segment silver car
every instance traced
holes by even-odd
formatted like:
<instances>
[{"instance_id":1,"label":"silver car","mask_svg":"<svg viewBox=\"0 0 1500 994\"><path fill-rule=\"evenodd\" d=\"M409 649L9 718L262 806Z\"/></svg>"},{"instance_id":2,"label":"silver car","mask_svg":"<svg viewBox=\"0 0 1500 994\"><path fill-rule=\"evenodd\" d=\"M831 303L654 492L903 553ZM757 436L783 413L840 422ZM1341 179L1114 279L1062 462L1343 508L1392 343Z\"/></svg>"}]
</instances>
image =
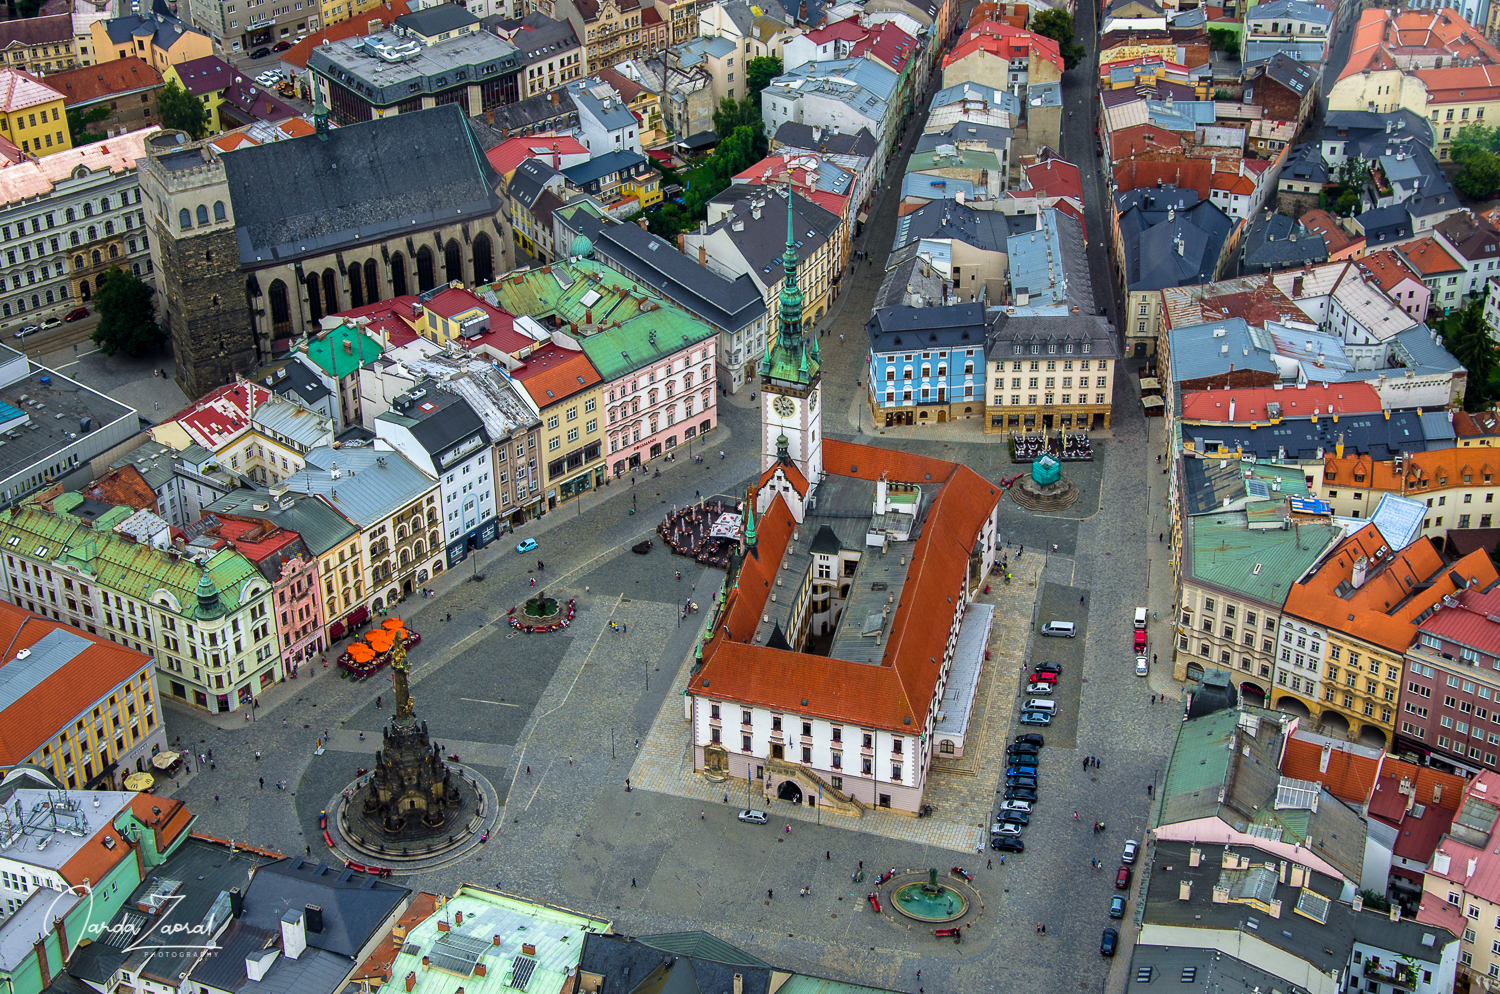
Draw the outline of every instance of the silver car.
<instances>
[{"instance_id":1,"label":"silver car","mask_svg":"<svg viewBox=\"0 0 1500 994\"><path fill-rule=\"evenodd\" d=\"M769 821L766 812L755 809L745 809L738 813L737 818L742 822L757 824L765 824Z\"/></svg>"}]
</instances>

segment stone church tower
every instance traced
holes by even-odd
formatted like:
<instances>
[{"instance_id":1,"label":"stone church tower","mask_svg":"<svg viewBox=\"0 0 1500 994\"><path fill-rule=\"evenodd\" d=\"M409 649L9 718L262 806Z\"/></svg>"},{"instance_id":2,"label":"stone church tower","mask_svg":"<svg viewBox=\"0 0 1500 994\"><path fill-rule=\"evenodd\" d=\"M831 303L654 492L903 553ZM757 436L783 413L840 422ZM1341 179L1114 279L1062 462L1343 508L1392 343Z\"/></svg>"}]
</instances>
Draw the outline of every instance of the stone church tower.
<instances>
[{"instance_id":1,"label":"stone church tower","mask_svg":"<svg viewBox=\"0 0 1500 994\"><path fill-rule=\"evenodd\" d=\"M247 290L236 240L233 207L222 161L204 142L190 142L182 132L164 130L148 139L139 179L150 210L146 224L152 239L151 254L159 291L161 324L171 339L179 384L190 399L233 381L236 374L252 374L269 351L269 342L257 343L252 327L250 308L266 306L252 283Z\"/></svg>"},{"instance_id":2,"label":"stone church tower","mask_svg":"<svg viewBox=\"0 0 1500 994\"><path fill-rule=\"evenodd\" d=\"M821 415L821 363L816 337L805 334L802 292L797 282L798 256L793 227L794 215L788 186L788 235L783 257L784 279L779 298L779 326L774 339L770 340L759 367L762 403L762 470L768 470L785 459L793 463L807 481L815 486L823 474Z\"/></svg>"}]
</instances>

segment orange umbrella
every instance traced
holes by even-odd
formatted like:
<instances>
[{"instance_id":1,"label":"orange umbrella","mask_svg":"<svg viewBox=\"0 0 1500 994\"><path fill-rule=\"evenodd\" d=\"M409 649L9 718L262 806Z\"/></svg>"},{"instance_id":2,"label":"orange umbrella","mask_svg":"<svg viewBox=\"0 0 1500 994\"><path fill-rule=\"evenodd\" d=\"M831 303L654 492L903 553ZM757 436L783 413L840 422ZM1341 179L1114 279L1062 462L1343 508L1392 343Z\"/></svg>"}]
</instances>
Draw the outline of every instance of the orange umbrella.
<instances>
[{"instance_id":1,"label":"orange umbrella","mask_svg":"<svg viewBox=\"0 0 1500 994\"><path fill-rule=\"evenodd\" d=\"M382 654L390 651L394 643L395 634L382 628L366 632L366 640L374 651Z\"/></svg>"},{"instance_id":2,"label":"orange umbrella","mask_svg":"<svg viewBox=\"0 0 1500 994\"><path fill-rule=\"evenodd\" d=\"M367 663L374 659L375 653L370 647L358 642L353 642L349 647L347 651L351 661L360 664Z\"/></svg>"},{"instance_id":3,"label":"orange umbrella","mask_svg":"<svg viewBox=\"0 0 1500 994\"><path fill-rule=\"evenodd\" d=\"M389 617L383 620L382 625L385 629L392 630L396 630L404 628L404 624L399 617Z\"/></svg>"}]
</instances>

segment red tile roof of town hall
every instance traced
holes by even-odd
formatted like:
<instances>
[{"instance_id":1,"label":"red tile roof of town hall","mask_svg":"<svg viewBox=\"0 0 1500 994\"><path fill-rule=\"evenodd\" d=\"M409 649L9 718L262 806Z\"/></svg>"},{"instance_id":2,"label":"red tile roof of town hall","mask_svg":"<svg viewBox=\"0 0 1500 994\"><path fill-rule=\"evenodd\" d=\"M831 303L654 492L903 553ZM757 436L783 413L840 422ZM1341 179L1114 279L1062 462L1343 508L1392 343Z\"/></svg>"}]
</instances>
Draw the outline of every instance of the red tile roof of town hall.
<instances>
[{"instance_id":1,"label":"red tile roof of town hall","mask_svg":"<svg viewBox=\"0 0 1500 994\"><path fill-rule=\"evenodd\" d=\"M879 479L930 486L940 483L912 553L905 585L876 665L747 644L746 640L754 631L796 522L779 493L757 524L757 552L746 557L717 631L703 652L705 663L688 688L693 693L906 733L920 732L942 668L934 663L945 655L956 600L963 596L970 554L998 499L998 488L965 466L921 455L825 439L824 458L827 473L874 482Z\"/></svg>"}]
</instances>

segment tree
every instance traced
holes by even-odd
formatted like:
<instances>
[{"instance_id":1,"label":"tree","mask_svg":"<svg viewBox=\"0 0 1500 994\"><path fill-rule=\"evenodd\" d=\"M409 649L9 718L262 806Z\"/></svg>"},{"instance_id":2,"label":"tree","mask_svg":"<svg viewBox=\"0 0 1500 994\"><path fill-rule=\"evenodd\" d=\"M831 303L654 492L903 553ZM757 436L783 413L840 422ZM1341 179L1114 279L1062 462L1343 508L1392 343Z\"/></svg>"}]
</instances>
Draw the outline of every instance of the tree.
<instances>
[{"instance_id":1,"label":"tree","mask_svg":"<svg viewBox=\"0 0 1500 994\"><path fill-rule=\"evenodd\" d=\"M1345 217L1352 217L1359 212L1360 202L1358 195L1352 190L1345 189L1338 198L1335 209L1338 214Z\"/></svg>"},{"instance_id":2,"label":"tree","mask_svg":"<svg viewBox=\"0 0 1500 994\"><path fill-rule=\"evenodd\" d=\"M83 113L72 109L65 111L72 145L76 147L103 140L108 136L103 134L89 131L88 126L108 119L113 112L106 106L100 106Z\"/></svg>"},{"instance_id":3,"label":"tree","mask_svg":"<svg viewBox=\"0 0 1500 994\"><path fill-rule=\"evenodd\" d=\"M1500 135L1494 127L1480 122L1473 122L1463 126L1454 138L1450 147L1450 159L1462 165L1472 156L1487 152L1500 152Z\"/></svg>"},{"instance_id":4,"label":"tree","mask_svg":"<svg viewBox=\"0 0 1500 994\"><path fill-rule=\"evenodd\" d=\"M193 141L207 136L208 116L206 107L199 98L187 92L173 79L159 92L158 100L161 117L164 127L184 131Z\"/></svg>"},{"instance_id":5,"label":"tree","mask_svg":"<svg viewBox=\"0 0 1500 994\"><path fill-rule=\"evenodd\" d=\"M1361 889L1359 893L1365 907L1384 913L1389 911L1390 905L1387 898L1375 891L1368 889Z\"/></svg>"},{"instance_id":6,"label":"tree","mask_svg":"<svg viewBox=\"0 0 1500 994\"><path fill-rule=\"evenodd\" d=\"M1472 411L1484 407L1492 395L1492 378L1500 369L1495 350L1495 342L1490 336L1483 314L1483 300L1473 300L1464 307L1454 319L1447 322L1448 333L1443 342L1444 347L1468 371L1467 386L1464 402L1465 408Z\"/></svg>"},{"instance_id":7,"label":"tree","mask_svg":"<svg viewBox=\"0 0 1500 994\"><path fill-rule=\"evenodd\" d=\"M1065 10L1050 8L1037 13L1032 17L1030 30L1057 41L1066 69L1073 69L1086 53L1084 47L1075 41L1073 19Z\"/></svg>"},{"instance_id":8,"label":"tree","mask_svg":"<svg viewBox=\"0 0 1500 994\"><path fill-rule=\"evenodd\" d=\"M165 337L155 319L151 288L136 275L115 267L100 276L93 301L100 317L91 339L107 357L121 351L133 357L139 357L161 344Z\"/></svg>"},{"instance_id":9,"label":"tree","mask_svg":"<svg viewBox=\"0 0 1500 994\"><path fill-rule=\"evenodd\" d=\"M1454 178L1454 185L1459 192L1472 199L1485 199L1500 186L1500 157L1489 151L1472 151L1467 154L1462 171Z\"/></svg>"},{"instance_id":10,"label":"tree","mask_svg":"<svg viewBox=\"0 0 1500 994\"><path fill-rule=\"evenodd\" d=\"M1210 28L1208 32L1212 49L1222 51L1233 54L1237 54L1238 44L1238 32L1227 29Z\"/></svg>"},{"instance_id":11,"label":"tree","mask_svg":"<svg viewBox=\"0 0 1500 994\"><path fill-rule=\"evenodd\" d=\"M747 94L759 109L759 94L769 82L783 72L782 60L773 56L765 56L752 59L746 67Z\"/></svg>"}]
</instances>

